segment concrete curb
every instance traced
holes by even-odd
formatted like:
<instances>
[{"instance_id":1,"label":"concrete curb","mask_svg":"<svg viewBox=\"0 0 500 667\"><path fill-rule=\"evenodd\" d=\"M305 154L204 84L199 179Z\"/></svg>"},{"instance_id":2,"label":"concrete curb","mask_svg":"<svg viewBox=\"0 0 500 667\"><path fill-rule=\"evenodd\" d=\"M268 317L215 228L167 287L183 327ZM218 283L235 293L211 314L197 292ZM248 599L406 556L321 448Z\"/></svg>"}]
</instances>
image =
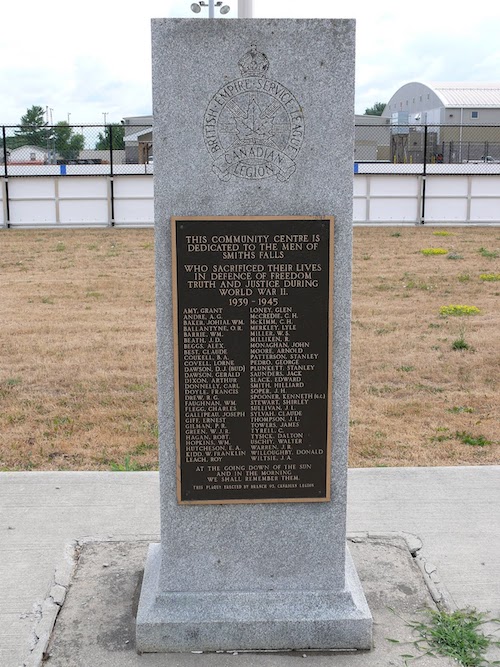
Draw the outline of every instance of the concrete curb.
<instances>
[{"instance_id":1,"label":"concrete curb","mask_svg":"<svg viewBox=\"0 0 500 667\"><path fill-rule=\"evenodd\" d=\"M37 667L41 665L49 643L56 620L63 603L77 564L80 547L79 542L75 540L65 545L62 558L55 570L53 582L48 595L38 610L39 617L34 628L30 655L23 663L23 667Z\"/></svg>"},{"instance_id":2,"label":"concrete curb","mask_svg":"<svg viewBox=\"0 0 500 667\"><path fill-rule=\"evenodd\" d=\"M38 619L33 630L33 637L29 656L23 661L23 667L42 667L57 618L65 599L68 588L74 575L82 548L86 544L94 542L111 542L132 541L159 542L159 535L108 535L106 536L88 536L70 542L65 545L61 559L56 567L52 585L48 595L38 609ZM457 607L448 591L438 575L437 569L427 558L424 550L422 541L418 536L408 532L401 531L376 533L367 531L347 533L347 542L361 543L369 540L383 542L399 538L403 540L421 572L425 583L433 600L439 609L447 611L454 611Z\"/></svg>"},{"instance_id":3,"label":"concrete curb","mask_svg":"<svg viewBox=\"0 0 500 667\"><path fill-rule=\"evenodd\" d=\"M456 610L457 606L449 592L439 576L436 567L427 557L424 549L422 540L416 535L402 531L379 533L367 532L353 532L347 534L347 540L353 542L360 542L367 539L384 541L398 537L404 540L410 553L420 570L433 600L441 610L450 612Z\"/></svg>"},{"instance_id":4,"label":"concrete curb","mask_svg":"<svg viewBox=\"0 0 500 667\"><path fill-rule=\"evenodd\" d=\"M29 655L24 659L22 667L41 667L45 658L55 624L75 572L82 547L87 543L94 542L143 541L159 542L159 537L147 535L141 536L133 535L113 536L105 536L85 537L77 540L73 540L64 546L62 557L56 567L52 584L47 596L37 610L37 620L34 626Z\"/></svg>"}]
</instances>

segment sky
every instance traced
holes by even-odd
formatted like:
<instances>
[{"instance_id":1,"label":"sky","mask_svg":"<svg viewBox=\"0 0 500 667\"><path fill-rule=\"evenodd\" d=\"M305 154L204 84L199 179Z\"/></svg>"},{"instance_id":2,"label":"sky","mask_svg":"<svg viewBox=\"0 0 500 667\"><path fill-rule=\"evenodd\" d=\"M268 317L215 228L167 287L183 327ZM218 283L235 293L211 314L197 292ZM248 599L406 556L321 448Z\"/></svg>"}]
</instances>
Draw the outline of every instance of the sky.
<instances>
[{"instance_id":1,"label":"sky","mask_svg":"<svg viewBox=\"0 0 500 667\"><path fill-rule=\"evenodd\" d=\"M139 3L93 0L53 0L49 3L31 0L20 3L5 2L0 10L0 125L17 124L27 108L36 105L49 109L49 120L77 124L119 122L124 116L151 114L151 68L150 19L154 17L194 16L189 8L192 0L145 0ZM356 113L362 113L376 102L387 102L400 86L411 81L500 81L500 3L495 0L480 0L474 3L460 3L450 0L399 0L253 0L253 15L257 18L355 18L357 39L356 70ZM236 7L236 0L224 0L226 4Z\"/></svg>"}]
</instances>

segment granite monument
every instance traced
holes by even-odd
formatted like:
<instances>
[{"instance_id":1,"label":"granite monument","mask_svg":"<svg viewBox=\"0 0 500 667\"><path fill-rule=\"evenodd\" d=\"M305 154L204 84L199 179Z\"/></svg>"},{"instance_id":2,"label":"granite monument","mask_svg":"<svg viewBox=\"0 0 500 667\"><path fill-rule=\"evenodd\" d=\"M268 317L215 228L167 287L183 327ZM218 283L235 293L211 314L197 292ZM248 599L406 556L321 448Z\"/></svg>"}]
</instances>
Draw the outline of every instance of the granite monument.
<instances>
[{"instance_id":1,"label":"granite monument","mask_svg":"<svg viewBox=\"0 0 500 667\"><path fill-rule=\"evenodd\" d=\"M354 65L354 22L350 20L238 20L158 19L153 21L153 79L159 419L160 435L161 543L149 547L137 618L137 649L142 652L290 649L368 649L371 645L372 619L346 543L346 496L350 347Z\"/></svg>"}]
</instances>

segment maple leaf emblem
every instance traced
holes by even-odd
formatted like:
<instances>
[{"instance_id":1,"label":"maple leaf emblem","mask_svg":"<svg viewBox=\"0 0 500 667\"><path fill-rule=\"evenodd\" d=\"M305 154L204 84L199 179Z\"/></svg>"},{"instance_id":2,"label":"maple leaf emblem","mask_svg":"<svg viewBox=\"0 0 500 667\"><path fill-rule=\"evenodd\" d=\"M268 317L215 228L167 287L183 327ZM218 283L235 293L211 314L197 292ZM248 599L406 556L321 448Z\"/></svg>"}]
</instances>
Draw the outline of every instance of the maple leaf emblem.
<instances>
[{"instance_id":1,"label":"maple leaf emblem","mask_svg":"<svg viewBox=\"0 0 500 667\"><path fill-rule=\"evenodd\" d=\"M274 130L273 126L274 120L274 116L279 107L279 103L272 103L263 111L253 96L249 101L246 113L237 103L228 104L229 109L233 115L236 125L236 132L240 140L252 140L255 142L271 142L274 135Z\"/></svg>"}]
</instances>

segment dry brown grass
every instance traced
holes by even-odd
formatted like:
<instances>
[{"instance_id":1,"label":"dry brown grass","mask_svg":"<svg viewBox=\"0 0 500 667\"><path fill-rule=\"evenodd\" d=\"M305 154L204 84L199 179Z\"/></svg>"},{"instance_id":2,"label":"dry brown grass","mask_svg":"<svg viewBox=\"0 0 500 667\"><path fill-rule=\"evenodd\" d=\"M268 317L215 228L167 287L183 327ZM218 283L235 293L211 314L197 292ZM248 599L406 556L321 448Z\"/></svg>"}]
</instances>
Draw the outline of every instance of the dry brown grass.
<instances>
[{"instance_id":1,"label":"dry brown grass","mask_svg":"<svg viewBox=\"0 0 500 667\"><path fill-rule=\"evenodd\" d=\"M0 233L0 469L153 469L157 461L153 230L8 230ZM499 298L500 283L479 280L482 273L498 273L500 259L479 254L481 246L493 252L500 247L500 229L454 228L448 237L434 236L432 227L355 229L354 258L353 343L350 464L354 466L395 465L447 465L498 463ZM476 305L482 314L471 317L439 317L439 307L450 304ZM428 247L444 247L464 256L454 261L443 255L424 257L419 250ZM452 344L462 332L470 350L452 350Z\"/></svg>"},{"instance_id":2,"label":"dry brown grass","mask_svg":"<svg viewBox=\"0 0 500 667\"><path fill-rule=\"evenodd\" d=\"M480 274L498 270L500 259L481 255L477 250L484 248L492 252L500 248L500 229L453 228L448 236L435 236L436 228L401 228L355 229L354 254L353 340L350 464L354 466L400 465L419 466L499 463L499 411L498 385L499 369L500 283L481 281ZM476 305L482 313L474 316L442 318L439 313L441 305ZM442 247L464 259L449 259L449 255L424 256L419 250L431 247ZM462 335L470 349L452 350L453 342ZM494 444L463 444L463 440L475 440L481 437Z\"/></svg>"},{"instance_id":3,"label":"dry brown grass","mask_svg":"<svg viewBox=\"0 0 500 667\"><path fill-rule=\"evenodd\" d=\"M5 469L109 469L114 465L125 465L126 456L138 467L155 467L157 458L153 237L152 230L10 231L1 233L0 339L0 466Z\"/></svg>"}]
</instances>

